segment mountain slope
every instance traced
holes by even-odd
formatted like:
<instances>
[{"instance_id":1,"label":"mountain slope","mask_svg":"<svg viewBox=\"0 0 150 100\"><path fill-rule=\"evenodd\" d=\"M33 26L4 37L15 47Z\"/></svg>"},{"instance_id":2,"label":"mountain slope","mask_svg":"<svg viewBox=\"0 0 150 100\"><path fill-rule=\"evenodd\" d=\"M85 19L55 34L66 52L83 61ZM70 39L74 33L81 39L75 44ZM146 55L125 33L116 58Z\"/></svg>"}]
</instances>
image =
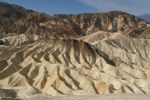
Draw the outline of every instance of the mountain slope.
<instances>
[{"instance_id":1,"label":"mountain slope","mask_svg":"<svg viewBox=\"0 0 150 100\"><path fill-rule=\"evenodd\" d=\"M0 34L6 34L11 33L10 35L12 35L12 33L19 34L24 33L27 31L31 30L32 29L31 33L32 32L37 32L38 35L38 31L44 29L44 28L39 27L38 23L43 22L47 20L48 20L48 15L41 13L36 12L31 10L26 9L17 5L7 4L9 3L0 2Z\"/></svg>"},{"instance_id":2,"label":"mountain slope","mask_svg":"<svg viewBox=\"0 0 150 100\"><path fill-rule=\"evenodd\" d=\"M114 11L105 13L101 13L73 14L68 15L62 14L60 14L52 16L47 15L43 13L39 13L31 10L26 9L22 7L5 3L1 2L0 3L0 25L0 33L3 34L14 35L11 33L20 34L35 34L40 36L38 37L49 37L53 36L58 37L75 37L84 36L88 34L92 34L93 32L102 31L119 32L117 31L129 32L132 30L138 29L142 27L147 27L148 22L145 21L140 19L133 15L131 15L127 13L118 11Z\"/></svg>"}]
</instances>

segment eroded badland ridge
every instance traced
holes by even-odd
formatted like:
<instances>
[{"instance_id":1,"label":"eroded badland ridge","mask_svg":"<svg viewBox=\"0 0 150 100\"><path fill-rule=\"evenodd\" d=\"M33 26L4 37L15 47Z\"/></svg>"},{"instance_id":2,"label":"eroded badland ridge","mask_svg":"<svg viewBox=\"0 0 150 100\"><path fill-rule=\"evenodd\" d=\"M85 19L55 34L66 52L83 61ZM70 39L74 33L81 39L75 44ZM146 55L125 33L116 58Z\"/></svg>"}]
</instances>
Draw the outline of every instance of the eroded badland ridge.
<instances>
[{"instance_id":1,"label":"eroded badland ridge","mask_svg":"<svg viewBox=\"0 0 150 100\"><path fill-rule=\"evenodd\" d=\"M51 16L26 9L16 5L12 5L1 2L0 5L0 72L0 96L7 97L19 97L30 96L34 94L45 94L50 96L69 95L78 95L101 94L111 94L109 93L120 94L124 93L133 94L150 94L150 30L150 25L148 22L137 17L124 12L115 11L104 13L74 14L66 15L60 14Z\"/></svg>"}]
</instances>

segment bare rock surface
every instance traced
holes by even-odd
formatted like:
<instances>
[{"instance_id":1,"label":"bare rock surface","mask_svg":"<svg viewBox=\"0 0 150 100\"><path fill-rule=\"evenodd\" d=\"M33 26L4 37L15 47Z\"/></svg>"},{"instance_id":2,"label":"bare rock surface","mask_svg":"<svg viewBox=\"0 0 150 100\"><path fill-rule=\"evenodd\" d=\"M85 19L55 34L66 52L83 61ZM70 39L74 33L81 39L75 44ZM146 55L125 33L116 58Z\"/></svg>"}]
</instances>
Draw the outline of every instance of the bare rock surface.
<instances>
[{"instance_id":1,"label":"bare rock surface","mask_svg":"<svg viewBox=\"0 0 150 100\"><path fill-rule=\"evenodd\" d=\"M117 94L127 93L132 94L150 94L149 62L150 56L148 55L150 50L149 46L150 42L149 40L132 38L126 37L121 34L115 33L95 43L90 45L90 40L88 44L80 40L73 40L59 39L61 40L53 39L42 39L30 44L18 46L9 46L1 45L0 48L0 87L6 90L13 89L17 93L16 95L20 97L28 96L41 93L46 94L50 96L73 95L85 95L104 94L108 94L112 93Z\"/></svg>"},{"instance_id":2,"label":"bare rock surface","mask_svg":"<svg viewBox=\"0 0 150 100\"><path fill-rule=\"evenodd\" d=\"M113 96L120 100L124 100L124 96L121 94L126 94L126 99L130 99L134 100L134 94L136 99L142 98L136 95L139 94L147 99L150 92L150 30L149 23L140 19L135 16L123 12L115 11L105 13L65 15L61 14L51 16L32 11L18 6L0 2L0 52L0 97L5 98L23 98L31 100L34 99L54 99L58 100L62 99L70 99L74 100L77 96L77 99L100 99L98 98L113 100ZM115 94L107 96L101 94L103 94ZM14 17L9 18L10 16Z\"/></svg>"}]
</instances>

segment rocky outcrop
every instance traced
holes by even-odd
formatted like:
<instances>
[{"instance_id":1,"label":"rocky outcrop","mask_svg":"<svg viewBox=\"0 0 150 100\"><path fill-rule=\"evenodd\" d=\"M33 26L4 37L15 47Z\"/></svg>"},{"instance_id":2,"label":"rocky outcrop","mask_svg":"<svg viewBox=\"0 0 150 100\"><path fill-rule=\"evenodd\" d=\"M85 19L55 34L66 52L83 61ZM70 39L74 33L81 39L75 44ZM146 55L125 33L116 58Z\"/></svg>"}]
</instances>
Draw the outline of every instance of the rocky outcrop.
<instances>
[{"instance_id":1,"label":"rocky outcrop","mask_svg":"<svg viewBox=\"0 0 150 100\"><path fill-rule=\"evenodd\" d=\"M39 27L39 23L44 22L48 20L49 16L43 13L39 13L32 10L29 10L24 8L20 6L15 5L6 3L4 2L0 2L0 33L4 33L5 35L9 33L24 34L27 32L29 34L30 31L30 34L36 34L34 33L38 34L43 32L43 33L45 32L41 30L46 28Z\"/></svg>"},{"instance_id":2,"label":"rocky outcrop","mask_svg":"<svg viewBox=\"0 0 150 100\"><path fill-rule=\"evenodd\" d=\"M112 32L125 31L129 31L130 29L137 28L139 27L142 20L137 18L136 16L131 15L124 12L114 11L106 13L98 13L86 14L68 15L56 15L50 18L54 19L42 24L45 26L54 29L54 33L57 30L61 29L62 31L62 33L60 32L56 32L57 34L61 33L62 34L67 33L69 34L71 33L77 35L86 35L91 34L98 31L108 31ZM64 32L63 31L64 29L68 29ZM55 27L56 26L59 28L55 29ZM147 23L146 21L145 24Z\"/></svg>"},{"instance_id":3,"label":"rocky outcrop","mask_svg":"<svg viewBox=\"0 0 150 100\"><path fill-rule=\"evenodd\" d=\"M1 2L0 5L0 32L5 34L9 33L24 34L34 34L38 35L43 38L44 37L50 37L54 36L55 37L64 38L64 34L66 36L75 37L84 36L99 31L115 32L122 31L126 33L126 32L130 32L133 30L141 28L146 28L149 23L143 20L142 20L135 16L124 12L116 11L109 12L105 13L97 13L77 14L71 14L69 15L61 14L50 16L46 14L42 13L38 13L31 10L28 10L22 7ZM140 34L142 34L141 31ZM135 33L130 33L133 34Z\"/></svg>"}]
</instances>

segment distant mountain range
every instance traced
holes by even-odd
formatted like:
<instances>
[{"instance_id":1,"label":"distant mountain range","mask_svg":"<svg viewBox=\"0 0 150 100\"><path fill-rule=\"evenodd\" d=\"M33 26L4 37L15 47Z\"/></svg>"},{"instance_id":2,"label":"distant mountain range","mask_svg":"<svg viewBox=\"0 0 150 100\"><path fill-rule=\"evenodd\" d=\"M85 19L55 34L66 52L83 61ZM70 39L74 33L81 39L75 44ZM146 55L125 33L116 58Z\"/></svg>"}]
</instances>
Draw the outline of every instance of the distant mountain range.
<instances>
[{"instance_id":1,"label":"distant mountain range","mask_svg":"<svg viewBox=\"0 0 150 100\"><path fill-rule=\"evenodd\" d=\"M72 14L68 15L64 14L60 14L51 16L44 13L39 13L32 10L27 9L20 6L16 5L9 4L4 2L0 2L0 33L3 34L12 34L32 34L32 33L40 36L41 37L49 37L53 36L58 37L66 37L66 35L70 37L76 37L94 33L95 32L100 31L104 31L117 32L120 30L128 34L128 33L132 32L132 36L134 32L130 31L133 30L138 30L139 32L139 27L144 26L146 26L147 22L140 19L136 16L120 11L113 11L105 13L92 13ZM142 34L140 30L140 33L135 35L139 35L138 36Z\"/></svg>"},{"instance_id":2,"label":"distant mountain range","mask_svg":"<svg viewBox=\"0 0 150 100\"><path fill-rule=\"evenodd\" d=\"M144 14L140 16L139 17L145 20L150 21L150 14Z\"/></svg>"}]
</instances>

